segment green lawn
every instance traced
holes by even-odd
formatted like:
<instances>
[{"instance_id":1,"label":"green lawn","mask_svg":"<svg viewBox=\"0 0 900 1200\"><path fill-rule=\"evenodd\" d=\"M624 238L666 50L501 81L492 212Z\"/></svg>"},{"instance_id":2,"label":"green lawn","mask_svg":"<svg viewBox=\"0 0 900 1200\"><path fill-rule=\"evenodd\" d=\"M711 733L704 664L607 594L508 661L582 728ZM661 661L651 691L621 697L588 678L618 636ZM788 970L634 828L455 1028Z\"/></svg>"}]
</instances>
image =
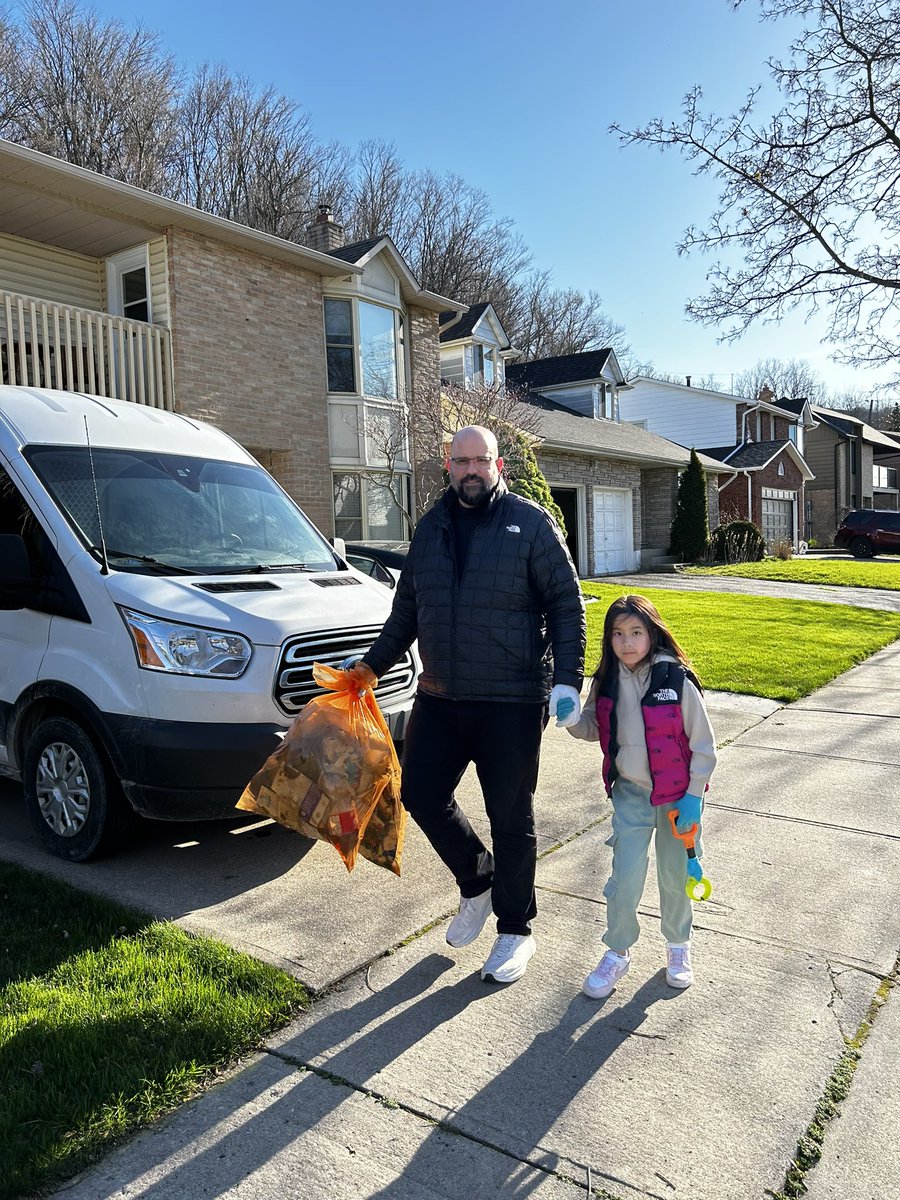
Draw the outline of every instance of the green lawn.
<instances>
[{"instance_id":1,"label":"green lawn","mask_svg":"<svg viewBox=\"0 0 900 1200\"><path fill-rule=\"evenodd\" d=\"M825 603L706 592L689 592L652 588L634 589L650 599L691 659L705 688L755 695L786 702L802 698L900 636L900 614ZM587 604L588 638L586 670L593 673L599 658L604 614L610 602L624 593L621 586L585 582L582 586L586 596L596 596L599 602Z\"/></svg>"},{"instance_id":2,"label":"green lawn","mask_svg":"<svg viewBox=\"0 0 900 1200\"><path fill-rule=\"evenodd\" d=\"M41 875L0 862L0 1147L0 1199L41 1191L105 1154L116 1140L196 1094L219 1068L236 1060L309 1002L304 988L290 976L206 938L190 936L177 927L79 891Z\"/></svg>"},{"instance_id":3,"label":"green lawn","mask_svg":"<svg viewBox=\"0 0 900 1200\"><path fill-rule=\"evenodd\" d=\"M900 557L872 560L840 559L808 559L803 556L787 560L769 559L756 563L745 563L708 567L685 567L683 573L693 575L720 575L754 579L775 580L822 585L879 588L900 591Z\"/></svg>"}]
</instances>

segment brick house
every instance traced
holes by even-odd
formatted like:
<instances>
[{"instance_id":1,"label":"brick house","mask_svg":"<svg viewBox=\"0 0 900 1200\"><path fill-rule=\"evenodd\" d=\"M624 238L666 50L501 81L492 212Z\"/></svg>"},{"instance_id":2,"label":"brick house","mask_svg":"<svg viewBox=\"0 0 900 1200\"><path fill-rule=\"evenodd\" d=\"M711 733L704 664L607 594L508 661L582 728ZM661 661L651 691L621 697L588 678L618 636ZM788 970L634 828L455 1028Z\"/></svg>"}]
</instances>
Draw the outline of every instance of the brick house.
<instances>
[{"instance_id":1,"label":"brick house","mask_svg":"<svg viewBox=\"0 0 900 1200\"><path fill-rule=\"evenodd\" d=\"M831 410L802 399L784 399L776 401L787 413L808 412L813 422L806 439L806 458L816 477L807 485L808 537L814 537L820 545L831 545L836 528L847 511L854 508L874 508L896 511L900 506L900 487L898 483L900 452L897 436L876 429L848 413Z\"/></svg>"},{"instance_id":2,"label":"brick house","mask_svg":"<svg viewBox=\"0 0 900 1200\"><path fill-rule=\"evenodd\" d=\"M3 381L85 391L163 408L218 425L249 449L301 505L323 532L353 537L407 537L406 521L379 480L380 463L365 432L377 421L394 422L409 390L420 384L439 385L438 314L454 307L454 301L422 290L389 238L345 248L342 232L324 206L309 227L307 247L286 241L0 140L0 356Z\"/></svg>"},{"instance_id":3,"label":"brick house","mask_svg":"<svg viewBox=\"0 0 900 1200\"><path fill-rule=\"evenodd\" d=\"M518 388L540 441L534 452L565 519L570 550L581 576L599 575L657 567L667 562L671 525L674 517L679 477L691 455L683 446L620 419L620 395L627 384L612 348L506 366L507 384ZM718 475L728 469L712 455L699 456L706 476L710 524L718 521Z\"/></svg>"},{"instance_id":4,"label":"brick house","mask_svg":"<svg viewBox=\"0 0 900 1200\"><path fill-rule=\"evenodd\" d=\"M727 472L718 478L719 507L724 519L749 519L760 527L769 546L785 541L796 547L809 537L805 488L814 477L804 455L807 434L815 423L807 407L793 412L781 407L770 390L764 389L756 401L727 393L638 376L629 382L619 403L623 419L687 446L692 446L727 465Z\"/></svg>"}]
</instances>

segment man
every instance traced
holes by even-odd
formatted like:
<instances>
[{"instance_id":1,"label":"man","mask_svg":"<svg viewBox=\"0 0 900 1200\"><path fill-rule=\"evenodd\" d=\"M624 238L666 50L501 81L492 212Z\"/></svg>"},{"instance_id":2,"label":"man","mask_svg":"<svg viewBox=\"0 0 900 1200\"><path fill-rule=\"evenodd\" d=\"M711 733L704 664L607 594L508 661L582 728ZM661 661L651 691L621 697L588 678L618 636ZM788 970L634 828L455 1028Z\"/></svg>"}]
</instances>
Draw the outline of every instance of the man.
<instances>
[{"instance_id":1,"label":"man","mask_svg":"<svg viewBox=\"0 0 900 1200\"><path fill-rule=\"evenodd\" d=\"M496 916L498 938L480 973L485 980L510 983L523 975L536 947L530 924L536 913L535 891L536 845L533 809L542 731L561 698L574 700L574 710L556 723L568 725L578 720L586 635L584 605L575 569L558 527L544 508L509 491L501 477L503 466L494 435L486 428L471 425L455 434L446 463L451 487L417 525L395 595L392 611L372 648L359 660L347 660L360 686L372 686L417 639L423 666L404 744L402 802L457 880L462 898L445 937L456 948L477 939L492 909ZM475 764L490 824L493 854L484 845L455 801L454 791L470 761Z\"/></svg>"}]
</instances>

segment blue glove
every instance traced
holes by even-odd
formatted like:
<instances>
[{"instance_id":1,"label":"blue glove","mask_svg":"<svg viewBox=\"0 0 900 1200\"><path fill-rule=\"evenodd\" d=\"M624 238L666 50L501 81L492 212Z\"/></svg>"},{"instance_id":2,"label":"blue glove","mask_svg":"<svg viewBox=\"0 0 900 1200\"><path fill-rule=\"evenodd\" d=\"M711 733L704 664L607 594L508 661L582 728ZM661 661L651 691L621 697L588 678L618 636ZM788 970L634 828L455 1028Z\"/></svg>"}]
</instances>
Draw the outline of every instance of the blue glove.
<instances>
[{"instance_id":1,"label":"blue glove","mask_svg":"<svg viewBox=\"0 0 900 1200\"><path fill-rule=\"evenodd\" d=\"M341 670L348 671L352 670L361 659L363 655L355 654L347 657L341 664Z\"/></svg>"},{"instance_id":2,"label":"blue glove","mask_svg":"<svg viewBox=\"0 0 900 1200\"><path fill-rule=\"evenodd\" d=\"M680 832L685 832L694 825L700 825L702 803L701 798L686 793L676 805L678 816L676 823L676 829Z\"/></svg>"},{"instance_id":3,"label":"blue glove","mask_svg":"<svg viewBox=\"0 0 900 1200\"><path fill-rule=\"evenodd\" d=\"M702 881L703 873L701 863L699 859L695 857L693 858L689 857L687 863L687 871L689 876L698 882Z\"/></svg>"},{"instance_id":4,"label":"blue glove","mask_svg":"<svg viewBox=\"0 0 900 1200\"><path fill-rule=\"evenodd\" d=\"M553 687L549 700L549 715L556 718L556 728L563 728L576 724L581 714L580 693L573 687L569 685L558 684Z\"/></svg>"}]
</instances>

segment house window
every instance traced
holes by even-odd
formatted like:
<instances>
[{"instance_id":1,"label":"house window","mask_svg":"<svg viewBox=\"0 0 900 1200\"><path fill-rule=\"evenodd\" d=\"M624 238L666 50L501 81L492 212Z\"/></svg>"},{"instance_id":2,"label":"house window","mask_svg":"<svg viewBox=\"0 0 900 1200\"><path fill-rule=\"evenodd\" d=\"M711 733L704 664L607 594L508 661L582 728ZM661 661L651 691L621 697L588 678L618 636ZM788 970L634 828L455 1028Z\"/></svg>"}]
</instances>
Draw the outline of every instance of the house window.
<instances>
[{"instance_id":1,"label":"house window","mask_svg":"<svg viewBox=\"0 0 900 1200\"><path fill-rule=\"evenodd\" d=\"M356 392L354 364L352 312L351 301L345 300L325 299L324 304L328 391L333 392Z\"/></svg>"},{"instance_id":2,"label":"house window","mask_svg":"<svg viewBox=\"0 0 900 1200\"><path fill-rule=\"evenodd\" d=\"M328 385L328 415L336 535L349 540L405 540L409 534L404 509L408 511L411 477L405 409L402 400L405 331L403 315L396 309L357 298L325 298L324 315Z\"/></svg>"},{"instance_id":3,"label":"house window","mask_svg":"<svg viewBox=\"0 0 900 1200\"><path fill-rule=\"evenodd\" d=\"M350 542L363 540L378 541L403 541L409 537L407 521L403 509L409 509L409 476L394 476L392 484L387 476L365 475L355 472L334 473L334 490L335 534Z\"/></svg>"},{"instance_id":4,"label":"house window","mask_svg":"<svg viewBox=\"0 0 900 1200\"><path fill-rule=\"evenodd\" d=\"M361 301L358 306L360 337L360 352L364 395L397 400L397 345L394 310Z\"/></svg>"},{"instance_id":5,"label":"house window","mask_svg":"<svg viewBox=\"0 0 900 1200\"><path fill-rule=\"evenodd\" d=\"M784 463L780 462L778 466L777 474L780 476L784 476L785 472Z\"/></svg>"},{"instance_id":6,"label":"house window","mask_svg":"<svg viewBox=\"0 0 900 1200\"><path fill-rule=\"evenodd\" d=\"M152 321L147 246L143 245L110 257L106 260L107 272L108 307L111 314L143 322Z\"/></svg>"},{"instance_id":7,"label":"house window","mask_svg":"<svg viewBox=\"0 0 900 1200\"><path fill-rule=\"evenodd\" d=\"M361 300L326 298L324 302L324 320L329 393L355 393L383 399L397 400L402 373L403 328L401 315L393 309Z\"/></svg>"}]
</instances>

